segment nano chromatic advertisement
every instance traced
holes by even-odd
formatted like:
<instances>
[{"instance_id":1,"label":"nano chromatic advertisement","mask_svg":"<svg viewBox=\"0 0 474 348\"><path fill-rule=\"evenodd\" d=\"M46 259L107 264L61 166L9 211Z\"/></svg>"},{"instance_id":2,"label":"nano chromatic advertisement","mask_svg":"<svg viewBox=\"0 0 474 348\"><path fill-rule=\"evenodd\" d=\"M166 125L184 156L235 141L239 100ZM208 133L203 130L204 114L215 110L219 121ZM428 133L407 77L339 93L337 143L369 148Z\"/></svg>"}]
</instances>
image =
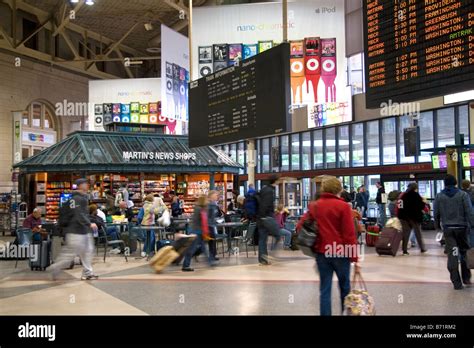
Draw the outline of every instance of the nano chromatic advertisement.
<instances>
[{"instance_id":1,"label":"nano chromatic advertisement","mask_svg":"<svg viewBox=\"0 0 474 348\"><path fill-rule=\"evenodd\" d=\"M350 88L347 87L344 30L344 0L320 0L306 1L302 0L288 3L288 35L290 42L290 66L292 98L292 104L298 107L307 107L308 127L311 128L351 121L352 116ZM194 12L193 25L193 80L235 64L238 60L245 59L269 49L282 41L281 3L264 3L214 7L196 8Z\"/></svg>"}]
</instances>

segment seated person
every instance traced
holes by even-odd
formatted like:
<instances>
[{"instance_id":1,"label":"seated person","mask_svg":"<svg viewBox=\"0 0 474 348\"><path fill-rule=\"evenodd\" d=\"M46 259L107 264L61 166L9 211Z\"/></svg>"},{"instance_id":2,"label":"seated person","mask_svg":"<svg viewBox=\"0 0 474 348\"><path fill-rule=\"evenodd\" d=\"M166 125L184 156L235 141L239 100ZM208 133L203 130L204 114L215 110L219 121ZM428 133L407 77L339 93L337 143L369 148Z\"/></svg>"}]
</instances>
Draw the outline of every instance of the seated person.
<instances>
[{"instance_id":1,"label":"seated person","mask_svg":"<svg viewBox=\"0 0 474 348\"><path fill-rule=\"evenodd\" d=\"M42 237L41 228L42 223L41 216L41 211L39 208L35 208L31 214L23 221L22 227L30 229L33 233L33 241L40 241L46 237L47 237L47 234Z\"/></svg>"},{"instance_id":2,"label":"seated person","mask_svg":"<svg viewBox=\"0 0 474 348\"><path fill-rule=\"evenodd\" d=\"M286 219L289 214L288 210L285 208L283 204L278 204L275 214L275 218L279 227L280 227L280 238L284 237L284 247L285 249L289 249L291 247L291 243L292 233L283 227L285 227ZM274 244L278 243L278 239Z\"/></svg>"},{"instance_id":3,"label":"seated person","mask_svg":"<svg viewBox=\"0 0 474 348\"><path fill-rule=\"evenodd\" d=\"M119 206L114 210L113 210L111 215L122 215L126 217L129 223L130 222L131 222L134 217L134 214L132 209L128 207L126 202L125 201L121 201L119 204Z\"/></svg>"},{"instance_id":4,"label":"seated person","mask_svg":"<svg viewBox=\"0 0 474 348\"><path fill-rule=\"evenodd\" d=\"M105 230L108 236L109 236L114 240L118 240L119 238L118 231L116 226L107 226L105 221L99 216L98 211L99 211L97 205L93 204L92 203L89 207L89 218L91 222L96 224L98 228Z\"/></svg>"}]
</instances>

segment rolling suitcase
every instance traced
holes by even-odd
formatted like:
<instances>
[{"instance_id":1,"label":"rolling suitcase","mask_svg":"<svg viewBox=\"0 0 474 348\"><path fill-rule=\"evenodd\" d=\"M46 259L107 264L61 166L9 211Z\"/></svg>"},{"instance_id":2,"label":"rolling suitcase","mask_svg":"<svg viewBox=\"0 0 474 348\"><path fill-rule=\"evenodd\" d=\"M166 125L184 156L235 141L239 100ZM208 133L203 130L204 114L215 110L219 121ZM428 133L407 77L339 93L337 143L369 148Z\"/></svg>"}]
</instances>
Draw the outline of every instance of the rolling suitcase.
<instances>
[{"instance_id":1,"label":"rolling suitcase","mask_svg":"<svg viewBox=\"0 0 474 348\"><path fill-rule=\"evenodd\" d=\"M159 273L165 268L173 262L179 255L172 246L164 246L156 253L150 261L150 266L158 273Z\"/></svg>"},{"instance_id":2,"label":"rolling suitcase","mask_svg":"<svg viewBox=\"0 0 474 348\"><path fill-rule=\"evenodd\" d=\"M376 243L380 235L380 229L378 225L372 225L368 224L366 227L366 232L365 236L366 240L366 245L371 247L375 246Z\"/></svg>"},{"instance_id":3,"label":"rolling suitcase","mask_svg":"<svg viewBox=\"0 0 474 348\"><path fill-rule=\"evenodd\" d=\"M377 254L382 255L390 255L395 257L399 249L403 236L402 232L394 228L387 227L382 230L381 234L376 243L375 248Z\"/></svg>"},{"instance_id":4,"label":"rolling suitcase","mask_svg":"<svg viewBox=\"0 0 474 348\"><path fill-rule=\"evenodd\" d=\"M34 254L29 258L29 263L31 270L37 270L44 271L50 265L51 261L51 240L48 239L37 243L31 244L31 248L34 248Z\"/></svg>"},{"instance_id":5,"label":"rolling suitcase","mask_svg":"<svg viewBox=\"0 0 474 348\"><path fill-rule=\"evenodd\" d=\"M178 265L182 260L183 259L188 248L189 248L196 237L195 235L189 235L191 236L182 237L176 240L171 244L179 255L173 262L173 263Z\"/></svg>"}]
</instances>

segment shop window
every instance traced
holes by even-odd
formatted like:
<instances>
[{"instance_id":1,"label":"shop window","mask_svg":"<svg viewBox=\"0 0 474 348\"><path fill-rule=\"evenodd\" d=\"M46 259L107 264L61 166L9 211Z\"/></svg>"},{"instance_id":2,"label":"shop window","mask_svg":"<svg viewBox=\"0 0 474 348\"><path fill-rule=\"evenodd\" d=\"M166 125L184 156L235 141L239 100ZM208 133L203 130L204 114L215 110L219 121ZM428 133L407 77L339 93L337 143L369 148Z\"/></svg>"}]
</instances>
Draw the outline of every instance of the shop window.
<instances>
[{"instance_id":1,"label":"shop window","mask_svg":"<svg viewBox=\"0 0 474 348\"><path fill-rule=\"evenodd\" d=\"M336 127L326 128L326 137L325 141L326 149L326 168L336 168Z\"/></svg>"},{"instance_id":2,"label":"shop window","mask_svg":"<svg viewBox=\"0 0 474 348\"><path fill-rule=\"evenodd\" d=\"M266 139L262 139L262 172L270 172L270 139L268 138L264 138Z\"/></svg>"},{"instance_id":3,"label":"shop window","mask_svg":"<svg viewBox=\"0 0 474 348\"><path fill-rule=\"evenodd\" d=\"M313 131L313 149L314 165L314 169L320 169L324 168L324 161L323 163L324 157L323 131L324 130L321 129Z\"/></svg>"},{"instance_id":4,"label":"shop window","mask_svg":"<svg viewBox=\"0 0 474 348\"><path fill-rule=\"evenodd\" d=\"M357 192L360 186L365 185L365 177L363 176L354 176L353 179L353 186Z\"/></svg>"},{"instance_id":5,"label":"shop window","mask_svg":"<svg viewBox=\"0 0 474 348\"><path fill-rule=\"evenodd\" d=\"M280 138L281 142L281 170L284 171L288 171L289 169L289 137L290 136L286 135Z\"/></svg>"},{"instance_id":6,"label":"shop window","mask_svg":"<svg viewBox=\"0 0 474 348\"><path fill-rule=\"evenodd\" d=\"M338 140L338 144L339 152L338 156L339 162L339 167L343 168L351 166L350 165L350 151L349 130L349 126L345 125L347 126L342 126L338 127L338 134L339 132Z\"/></svg>"},{"instance_id":7,"label":"shop window","mask_svg":"<svg viewBox=\"0 0 474 348\"><path fill-rule=\"evenodd\" d=\"M54 126L52 118L48 110L46 108L44 116L44 121L43 125L45 129L49 129L54 128Z\"/></svg>"},{"instance_id":8,"label":"shop window","mask_svg":"<svg viewBox=\"0 0 474 348\"><path fill-rule=\"evenodd\" d=\"M430 149L434 147L434 140L433 117L433 112L423 112L420 116L418 123L420 130L420 150L426 149ZM431 162L431 157L430 152L425 152L421 151L417 162Z\"/></svg>"},{"instance_id":9,"label":"shop window","mask_svg":"<svg viewBox=\"0 0 474 348\"><path fill-rule=\"evenodd\" d=\"M369 200L373 201L374 200L375 200L377 194L377 190L376 183L381 180L379 175L371 175L369 176L368 177L368 182L367 189L369 193Z\"/></svg>"},{"instance_id":10,"label":"shop window","mask_svg":"<svg viewBox=\"0 0 474 348\"><path fill-rule=\"evenodd\" d=\"M23 160L28 158L30 156L29 153L29 147L23 147L22 150L22 158Z\"/></svg>"},{"instance_id":11,"label":"shop window","mask_svg":"<svg viewBox=\"0 0 474 348\"><path fill-rule=\"evenodd\" d=\"M30 125L29 118L29 114L28 112L24 112L22 116L22 122L23 126L28 126Z\"/></svg>"},{"instance_id":12,"label":"shop window","mask_svg":"<svg viewBox=\"0 0 474 348\"><path fill-rule=\"evenodd\" d=\"M360 167L364 166L364 128L364 123L352 124L352 166L355 167Z\"/></svg>"},{"instance_id":13,"label":"shop window","mask_svg":"<svg viewBox=\"0 0 474 348\"><path fill-rule=\"evenodd\" d=\"M415 157L411 156L409 157L405 157L404 136L404 129L408 128L412 126L412 120L411 116L406 115L404 116L399 117L399 135L400 157L400 163L414 163L415 161Z\"/></svg>"},{"instance_id":14,"label":"shop window","mask_svg":"<svg viewBox=\"0 0 474 348\"><path fill-rule=\"evenodd\" d=\"M460 106L458 110L459 116L459 132L460 134L464 134L464 141L465 145L470 143L469 114L468 105L463 105L465 106Z\"/></svg>"},{"instance_id":15,"label":"shop window","mask_svg":"<svg viewBox=\"0 0 474 348\"><path fill-rule=\"evenodd\" d=\"M371 121L366 124L367 130L367 135L366 139L367 143L367 166L376 166L380 165L380 153L379 130L379 121Z\"/></svg>"},{"instance_id":16,"label":"shop window","mask_svg":"<svg viewBox=\"0 0 474 348\"><path fill-rule=\"evenodd\" d=\"M271 140L270 147L270 151L271 171L274 172L278 172L280 164L279 165L280 159L278 158L279 159L275 159L273 158L274 154L273 151L277 151L278 152L278 156L280 157L279 150L279 139L278 137L274 137L269 140Z\"/></svg>"},{"instance_id":17,"label":"shop window","mask_svg":"<svg viewBox=\"0 0 474 348\"><path fill-rule=\"evenodd\" d=\"M300 170L300 144L299 133L297 133L291 135L291 142L292 146L291 153L291 170Z\"/></svg>"},{"instance_id":18,"label":"shop window","mask_svg":"<svg viewBox=\"0 0 474 348\"><path fill-rule=\"evenodd\" d=\"M396 164L397 159L396 152L396 122L395 118L388 118L382 120L382 134L383 156L383 165Z\"/></svg>"},{"instance_id":19,"label":"shop window","mask_svg":"<svg viewBox=\"0 0 474 348\"><path fill-rule=\"evenodd\" d=\"M302 134L302 144L301 142L302 149L301 154L302 152L302 170L310 170L311 168L311 139L310 132L306 132Z\"/></svg>"},{"instance_id":20,"label":"shop window","mask_svg":"<svg viewBox=\"0 0 474 348\"><path fill-rule=\"evenodd\" d=\"M31 126L34 127L40 128L42 125L41 126L42 110L42 105L38 103L33 103L31 109Z\"/></svg>"},{"instance_id":21,"label":"shop window","mask_svg":"<svg viewBox=\"0 0 474 348\"><path fill-rule=\"evenodd\" d=\"M444 147L447 145L455 145L455 129L454 112L454 108L445 108L437 110L437 120L438 138L438 142L437 147Z\"/></svg>"}]
</instances>

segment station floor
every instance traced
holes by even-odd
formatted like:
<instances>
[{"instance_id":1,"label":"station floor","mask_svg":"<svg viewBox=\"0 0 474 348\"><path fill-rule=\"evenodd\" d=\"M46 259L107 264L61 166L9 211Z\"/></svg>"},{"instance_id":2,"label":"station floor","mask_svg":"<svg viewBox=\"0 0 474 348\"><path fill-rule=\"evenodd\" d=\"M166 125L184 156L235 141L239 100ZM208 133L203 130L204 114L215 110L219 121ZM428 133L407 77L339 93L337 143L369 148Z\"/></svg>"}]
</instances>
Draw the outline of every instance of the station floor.
<instances>
[{"instance_id":1,"label":"station floor","mask_svg":"<svg viewBox=\"0 0 474 348\"><path fill-rule=\"evenodd\" d=\"M196 272L184 273L179 266L170 266L162 274L156 274L143 259L130 258L127 264L122 256L111 255L104 264L101 257L94 258L94 272L100 275L99 281L80 281L81 267L77 266L72 270L64 271L56 281L51 281L47 272L30 272L26 261L19 261L18 268L14 269L15 261L0 261L0 315L257 315L319 315L319 283L313 260L298 251L275 250L271 254L274 258L272 266L263 267L258 265L256 257L250 247L248 259L243 251L237 256L221 258L219 267L208 268L202 257L198 263L192 262ZM419 250L411 249L411 256L381 257L375 254L374 248L366 248L365 259L360 263L369 291L374 298L378 315L474 315L474 287L467 287L460 291L455 291L450 283L443 249L434 239L434 232L423 233L429 249L427 254L420 254ZM333 290L333 314L340 314L337 283L334 277Z\"/></svg>"}]
</instances>

